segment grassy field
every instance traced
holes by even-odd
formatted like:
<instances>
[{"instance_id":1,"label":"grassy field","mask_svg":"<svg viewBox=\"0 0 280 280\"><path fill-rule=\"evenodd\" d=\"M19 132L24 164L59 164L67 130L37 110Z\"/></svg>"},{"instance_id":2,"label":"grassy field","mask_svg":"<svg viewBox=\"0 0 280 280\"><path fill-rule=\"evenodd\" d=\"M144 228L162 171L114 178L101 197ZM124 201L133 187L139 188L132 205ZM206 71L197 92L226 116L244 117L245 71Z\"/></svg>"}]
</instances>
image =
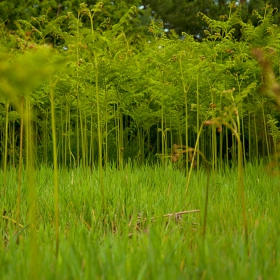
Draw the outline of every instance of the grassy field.
<instances>
[{"instance_id":1,"label":"grassy field","mask_svg":"<svg viewBox=\"0 0 280 280\"><path fill-rule=\"evenodd\" d=\"M21 196L20 225L16 221L17 197L17 174L15 170L10 170L7 179L7 192L6 201L1 200L2 217L1 222L1 232L0 279L172 279L278 279L280 272L280 224L279 211L280 191L279 176L274 176L261 164L256 166L247 165L245 172L245 191L249 238L248 245L245 239L241 206L237 192L237 169L228 169L211 174L206 235L202 235L205 194L207 177L203 170L198 174L193 172L187 197L185 193L186 187L186 178L183 171L175 170L172 166L162 167L135 167L127 166L121 171L108 167L104 173L105 183L106 210L102 209L100 189L98 182L98 170L59 170L59 250L57 258L55 251L54 200L53 170L49 168L42 168L36 172L35 197L36 223L31 227L29 220L29 214L26 173L23 173L23 183ZM201 210L197 212L168 217L163 215L187 210Z\"/></svg>"},{"instance_id":2,"label":"grassy field","mask_svg":"<svg viewBox=\"0 0 280 280\"><path fill-rule=\"evenodd\" d=\"M280 142L279 116L280 104L280 30L274 23L275 9L269 6L252 14L256 21L243 22L243 9L233 1L229 6L229 14L216 21L199 12L205 31L205 37L200 43L190 34L166 36L162 23L152 20L149 27L135 29L139 11L133 6L115 23L102 20L109 17L100 1L91 8L84 4L75 12L68 11L53 18L44 15L26 20L18 20L13 29L8 29L8 20L0 24L0 230L0 280L21 279L256 279L280 279L280 234L279 203L280 185L279 174L260 159L279 162Z\"/></svg>"}]
</instances>

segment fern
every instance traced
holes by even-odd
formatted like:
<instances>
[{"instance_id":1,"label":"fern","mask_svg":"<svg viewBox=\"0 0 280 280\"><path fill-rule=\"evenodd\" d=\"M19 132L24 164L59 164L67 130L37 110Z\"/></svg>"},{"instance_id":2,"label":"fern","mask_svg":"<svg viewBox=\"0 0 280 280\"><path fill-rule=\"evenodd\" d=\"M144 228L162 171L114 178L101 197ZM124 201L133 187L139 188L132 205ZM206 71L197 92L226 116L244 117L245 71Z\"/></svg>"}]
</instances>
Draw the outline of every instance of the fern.
<instances>
[{"instance_id":1,"label":"fern","mask_svg":"<svg viewBox=\"0 0 280 280\"><path fill-rule=\"evenodd\" d=\"M273 141L275 148L277 144L280 140L280 129L278 125L279 122L275 119L269 114L267 116L268 121L267 122L269 126L269 132L273 140Z\"/></svg>"}]
</instances>

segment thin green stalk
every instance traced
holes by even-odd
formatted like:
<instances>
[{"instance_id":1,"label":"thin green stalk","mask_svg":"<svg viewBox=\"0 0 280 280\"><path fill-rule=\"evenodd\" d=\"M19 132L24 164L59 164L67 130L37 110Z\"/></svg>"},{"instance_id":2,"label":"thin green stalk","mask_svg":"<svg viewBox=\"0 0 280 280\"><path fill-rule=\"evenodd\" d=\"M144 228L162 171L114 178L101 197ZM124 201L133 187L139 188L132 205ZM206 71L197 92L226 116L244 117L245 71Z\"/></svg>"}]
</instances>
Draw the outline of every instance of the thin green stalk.
<instances>
[{"instance_id":1,"label":"thin green stalk","mask_svg":"<svg viewBox=\"0 0 280 280\"><path fill-rule=\"evenodd\" d=\"M48 134L48 111L46 111L45 119L44 121L43 138L43 147L44 161L46 165L48 161L48 151L47 147L49 146L47 144L48 140L47 142Z\"/></svg>"},{"instance_id":2,"label":"thin green stalk","mask_svg":"<svg viewBox=\"0 0 280 280\"><path fill-rule=\"evenodd\" d=\"M3 168L4 174L4 182L3 197L6 198L7 179L7 163L8 145L8 134L9 116L9 105L10 105L9 101L6 101L6 109L5 126L5 136L4 153L4 164Z\"/></svg>"},{"instance_id":3,"label":"thin green stalk","mask_svg":"<svg viewBox=\"0 0 280 280\"><path fill-rule=\"evenodd\" d=\"M69 108L68 116L69 130L69 131L67 135L68 141L68 148L70 156L70 166L68 167L73 168L75 165L76 167L76 160L74 154L72 153L71 144L71 133L70 129L71 119L71 113ZM73 165L72 162L72 158L73 160Z\"/></svg>"},{"instance_id":4,"label":"thin green stalk","mask_svg":"<svg viewBox=\"0 0 280 280\"><path fill-rule=\"evenodd\" d=\"M187 196L189 188L190 182L190 180L192 172L194 165L194 160L196 156L196 153L202 153L198 150L199 144L200 136L202 132L203 128L203 125L205 124L201 124L199 131L198 129L197 137L194 149L194 151L192 159L190 168L186 182L186 186L185 195ZM199 157L198 155L197 158Z\"/></svg>"},{"instance_id":5,"label":"thin green stalk","mask_svg":"<svg viewBox=\"0 0 280 280\"><path fill-rule=\"evenodd\" d=\"M65 139L66 131L63 131L64 125L63 127L64 121L64 116L63 112L62 103L60 105L60 121L61 129L62 133L58 136L58 142L60 145L60 154L58 149L57 153L58 151L58 161L62 166L64 168L67 166L65 165L64 164L64 156L65 158L64 149L64 143Z\"/></svg>"},{"instance_id":6,"label":"thin green stalk","mask_svg":"<svg viewBox=\"0 0 280 280\"><path fill-rule=\"evenodd\" d=\"M80 136L79 129L79 78L80 80L79 71L79 66L77 62L76 64L76 96L77 100L76 111L76 160L77 160L76 164L79 165L80 161L80 147L79 134ZM79 52L80 52L79 43L79 28L80 14L78 14L77 25L77 29L76 31L77 35L76 36L77 40L76 55L76 61L78 62L80 57Z\"/></svg>"},{"instance_id":7,"label":"thin green stalk","mask_svg":"<svg viewBox=\"0 0 280 280\"><path fill-rule=\"evenodd\" d=\"M15 141L16 143L15 139L16 141L15 130L15 121L13 121L11 131L12 129L11 135L12 133L12 145L11 149L12 151L12 155L11 162L12 166L15 166L15 155L16 145Z\"/></svg>"},{"instance_id":8,"label":"thin green stalk","mask_svg":"<svg viewBox=\"0 0 280 280\"><path fill-rule=\"evenodd\" d=\"M238 178L239 194L241 198L242 210L244 227L246 242L247 246L248 244L248 226L246 213L245 196L244 180L243 173L243 158L242 143L239 136L238 132L234 129L232 127L228 126L232 131L236 138L238 143Z\"/></svg>"},{"instance_id":9,"label":"thin green stalk","mask_svg":"<svg viewBox=\"0 0 280 280\"><path fill-rule=\"evenodd\" d=\"M196 84L197 88L196 92L197 106L197 132L201 130L199 129L200 125L200 109L199 92L199 75L197 75L197 86ZM196 150L200 150L200 143L199 145L200 138L200 134L197 138L197 141L196 146L197 144ZM197 157L197 170L199 174L199 157Z\"/></svg>"},{"instance_id":10,"label":"thin green stalk","mask_svg":"<svg viewBox=\"0 0 280 280\"><path fill-rule=\"evenodd\" d=\"M108 95L106 81L105 84L105 154L104 159L105 169L108 163Z\"/></svg>"},{"instance_id":11,"label":"thin green stalk","mask_svg":"<svg viewBox=\"0 0 280 280\"><path fill-rule=\"evenodd\" d=\"M187 100L188 90L186 88L185 79L183 73L182 58L182 54L181 54L179 59L180 71L182 83L184 96L185 100L185 131L186 136L185 138L187 148L188 146L188 107ZM188 162L186 162L186 171L188 174Z\"/></svg>"},{"instance_id":12,"label":"thin green stalk","mask_svg":"<svg viewBox=\"0 0 280 280\"><path fill-rule=\"evenodd\" d=\"M87 133L88 129L87 122L87 115L85 111L84 118L84 147L85 145L84 152L84 153L85 158L84 163L87 168L89 163L88 150L88 138Z\"/></svg>"},{"instance_id":13,"label":"thin green stalk","mask_svg":"<svg viewBox=\"0 0 280 280\"><path fill-rule=\"evenodd\" d=\"M243 158L242 143L239 135L237 130L227 123L222 121L222 124L229 128L232 132L233 134L236 138L238 145L238 192L239 196L241 199L242 212L243 218L243 222L245 234L246 243L248 246L248 227L246 211L245 198L244 175L243 177Z\"/></svg>"},{"instance_id":14,"label":"thin green stalk","mask_svg":"<svg viewBox=\"0 0 280 280\"><path fill-rule=\"evenodd\" d=\"M20 126L20 135L19 154L19 160L18 181L17 200L17 205L16 216L18 228L18 232L19 231L20 217L21 197L21 193L22 179L22 165L23 157L22 159L23 151L23 137L24 119L24 97L21 97L20 108L21 117Z\"/></svg>"},{"instance_id":15,"label":"thin green stalk","mask_svg":"<svg viewBox=\"0 0 280 280\"><path fill-rule=\"evenodd\" d=\"M207 178L206 189L204 205L204 213L203 224L202 233L205 238L206 233L207 221L208 206L209 198L210 178L210 167L208 162L204 154L200 151L196 149L197 144L198 142L198 138L196 142L195 148L190 148L185 146L185 150L183 152L191 153L194 152L191 165L190 172L188 173L187 186L185 193L187 195L189 187L190 178L193 166L195 155L196 157L196 153L201 156L206 166ZM203 128L203 123L199 131L199 137L201 133ZM184 209L186 206L187 205L184 205Z\"/></svg>"},{"instance_id":16,"label":"thin green stalk","mask_svg":"<svg viewBox=\"0 0 280 280\"><path fill-rule=\"evenodd\" d=\"M95 80L96 106L97 104L97 124L98 144L98 161L99 177L101 190L102 204L102 209L104 213L106 209L105 196L105 190L103 174L102 157L103 157L102 148L102 141L101 120L100 106L99 93L99 67L96 50L93 53L94 62ZM89 10L89 14L91 25L91 32L93 38L94 32L93 21L94 13L92 14Z\"/></svg>"},{"instance_id":17,"label":"thin green stalk","mask_svg":"<svg viewBox=\"0 0 280 280\"><path fill-rule=\"evenodd\" d=\"M64 140L65 138L64 147L64 160L63 164L65 168L67 165L68 153L67 151L68 137L70 133L68 130L69 130L68 125L68 112L69 110L68 101L66 101L65 116L66 116L65 121L65 135ZM70 128L70 125L69 126ZM69 159L70 161L70 158Z\"/></svg>"},{"instance_id":18,"label":"thin green stalk","mask_svg":"<svg viewBox=\"0 0 280 280\"><path fill-rule=\"evenodd\" d=\"M263 100L262 98L262 104L261 102L262 107L262 111L263 123L265 138L265 141L267 153L269 160L270 162L271 160L269 148L268 139L267 127L266 124L267 123L266 121L264 109Z\"/></svg>"},{"instance_id":19,"label":"thin green stalk","mask_svg":"<svg viewBox=\"0 0 280 280\"><path fill-rule=\"evenodd\" d=\"M183 73L182 59L182 55L180 55L179 64L180 62L180 70L182 82L183 89L185 102L185 138L186 145L188 148L189 144L188 125L188 92L192 83L192 80L190 83L188 87L189 88L186 88L185 79ZM187 175L189 170L188 164L188 161L186 161L186 169Z\"/></svg>"},{"instance_id":20,"label":"thin green stalk","mask_svg":"<svg viewBox=\"0 0 280 280\"><path fill-rule=\"evenodd\" d=\"M93 123L93 114L91 110L90 119L90 141L89 158L89 162L90 166L93 166L94 162L94 140Z\"/></svg>"},{"instance_id":21,"label":"thin green stalk","mask_svg":"<svg viewBox=\"0 0 280 280\"><path fill-rule=\"evenodd\" d=\"M29 208L28 215L30 223L30 244L31 256L30 258L31 262L29 270L30 272L29 279L38 279L39 275L39 270L38 272L39 265L38 252L37 225L36 227L37 219L37 213L36 204L37 200L36 189L35 175L34 160L34 155L33 150L36 148L33 142L33 135L34 137L31 121L31 109L30 102L27 98L24 114L25 122L25 135L26 157L26 170L28 186L28 202Z\"/></svg>"},{"instance_id":22,"label":"thin green stalk","mask_svg":"<svg viewBox=\"0 0 280 280\"><path fill-rule=\"evenodd\" d=\"M162 154L162 162L164 166L165 164L165 153L166 155L165 146L165 138L164 121L164 88L163 89L162 87L161 100L161 138ZM162 73L162 86L164 87L163 75L163 70Z\"/></svg>"},{"instance_id":23,"label":"thin green stalk","mask_svg":"<svg viewBox=\"0 0 280 280\"><path fill-rule=\"evenodd\" d=\"M58 212L59 205L59 201L58 188L59 190L58 181L58 172L57 153L57 149L56 128L55 120L54 91L54 84L51 84L50 89L50 93L51 111L52 129L53 155L54 175L54 209L55 217L54 222L55 226L56 238L56 257L58 257L59 249L59 210Z\"/></svg>"},{"instance_id":24,"label":"thin green stalk","mask_svg":"<svg viewBox=\"0 0 280 280\"><path fill-rule=\"evenodd\" d=\"M157 133L157 153L158 155L160 152L160 142L159 133ZM159 131L160 127L159 128L159 123L157 120L157 132Z\"/></svg>"},{"instance_id":25,"label":"thin green stalk","mask_svg":"<svg viewBox=\"0 0 280 280\"><path fill-rule=\"evenodd\" d=\"M251 129L251 115L249 111L248 113L248 139L249 137L248 142L248 152L249 150L248 159L250 163L252 159L251 153L252 155L252 144L251 140L252 142ZM247 96L247 103L249 109L249 99Z\"/></svg>"},{"instance_id":26,"label":"thin green stalk","mask_svg":"<svg viewBox=\"0 0 280 280\"><path fill-rule=\"evenodd\" d=\"M243 159L244 165L246 168L246 158L245 149L246 151L245 146L245 133L244 122L244 118L243 114L242 105L240 109L241 113L241 128L242 134L241 132L242 137L243 153Z\"/></svg>"},{"instance_id":27,"label":"thin green stalk","mask_svg":"<svg viewBox=\"0 0 280 280\"><path fill-rule=\"evenodd\" d=\"M119 160L118 165L121 170L123 168L123 164L124 148L124 142L123 144L124 138L123 119L123 115L120 108L120 103L118 106L118 132L119 130L118 137L119 135L118 144L118 148Z\"/></svg>"},{"instance_id":28,"label":"thin green stalk","mask_svg":"<svg viewBox=\"0 0 280 280\"><path fill-rule=\"evenodd\" d=\"M85 141L84 136L85 138L84 134L83 121L82 110L80 109L79 98L78 101L79 112L80 128L80 134L78 135L81 135L81 143L82 159L82 164L85 171L85 156L86 158L85 149Z\"/></svg>"},{"instance_id":29,"label":"thin green stalk","mask_svg":"<svg viewBox=\"0 0 280 280\"><path fill-rule=\"evenodd\" d=\"M100 107L99 96L98 77L98 66L97 55L94 51L94 56L95 76L96 92L97 112L97 120L98 140L98 149L99 153L98 153L99 173L101 190L102 204L103 211L104 213L106 209L105 196L105 191L103 174L102 159L102 136L101 132ZM92 33L93 31L93 24L92 19L91 17L92 27Z\"/></svg>"}]
</instances>

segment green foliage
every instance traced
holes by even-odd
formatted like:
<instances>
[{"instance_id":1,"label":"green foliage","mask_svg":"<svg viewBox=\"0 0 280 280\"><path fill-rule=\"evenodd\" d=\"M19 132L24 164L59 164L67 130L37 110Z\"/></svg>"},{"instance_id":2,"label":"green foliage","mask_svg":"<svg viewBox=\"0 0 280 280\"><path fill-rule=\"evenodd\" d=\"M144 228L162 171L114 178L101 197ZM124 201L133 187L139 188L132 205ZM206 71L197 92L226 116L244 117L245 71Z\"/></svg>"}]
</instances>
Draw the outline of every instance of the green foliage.
<instances>
[{"instance_id":1,"label":"green foliage","mask_svg":"<svg viewBox=\"0 0 280 280\"><path fill-rule=\"evenodd\" d=\"M276 146L280 140L280 130L278 124L279 122L277 120L273 119L271 115L269 115L267 116L268 120L267 123L268 121L270 135L271 135L273 140L273 144Z\"/></svg>"},{"instance_id":2,"label":"green foliage","mask_svg":"<svg viewBox=\"0 0 280 280\"><path fill-rule=\"evenodd\" d=\"M136 7L131 7L115 25L106 20L96 26L107 4L99 2L94 6L81 5L76 17L73 13L60 14L53 20L45 16L32 17L31 21L17 20L17 30L9 33L2 25L1 56L2 63L0 67L2 90L6 97L2 101L2 124L6 122L6 100L17 106L22 95L28 97L33 113L32 117L38 136L36 142L38 149L37 158L38 162L52 162L52 152L50 116L50 85L54 83L54 100L59 164L74 166L78 164L91 165L96 164L98 135L101 137L103 165L113 161L122 162L130 159L142 162L147 158L153 159L157 156L164 160L169 158L172 145L176 143L194 146L196 135L205 120L217 117L238 124L238 129L241 134L245 152L250 147L250 159L272 153L272 142L267 132L266 115L273 110L273 102L259 91L262 85L261 71L251 53L251 49L257 46L262 48L273 62L274 70L279 73L279 28L273 25L273 9L266 5L264 16L256 12L259 22L257 27L242 21L242 9L231 4L228 17L216 21L205 15L200 16L209 26L204 40L200 43L196 42L191 35L184 34L184 39L168 38L165 34L162 24L152 21L149 29L150 35L138 36L134 29L135 23L134 19L138 12ZM219 135L214 135L212 130L203 128L200 144L206 157L214 162L218 158L235 158L234 143L230 145L226 129ZM8 121L8 135L19 135L12 126L15 121L18 126L20 120ZM12 105L7 113L20 114L19 109ZM240 40L236 40L235 34L237 30L243 31ZM216 137L220 139L220 146L217 151ZM18 158L18 154L13 154L13 158Z\"/></svg>"}]
</instances>

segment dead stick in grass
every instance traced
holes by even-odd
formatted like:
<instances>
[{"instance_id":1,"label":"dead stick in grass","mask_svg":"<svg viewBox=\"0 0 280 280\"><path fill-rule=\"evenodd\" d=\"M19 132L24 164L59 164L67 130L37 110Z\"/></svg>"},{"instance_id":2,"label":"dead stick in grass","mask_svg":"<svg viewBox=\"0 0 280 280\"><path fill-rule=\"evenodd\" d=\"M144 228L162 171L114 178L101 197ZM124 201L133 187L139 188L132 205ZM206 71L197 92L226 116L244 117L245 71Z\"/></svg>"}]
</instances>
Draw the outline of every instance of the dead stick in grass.
<instances>
[{"instance_id":1,"label":"dead stick in grass","mask_svg":"<svg viewBox=\"0 0 280 280\"><path fill-rule=\"evenodd\" d=\"M14 223L14 224L18 224L21 228L25 227L23 225L19 223L15 220L7 216L2 216L2 218L10 221Z\"/></svg>"},{"instance_id":2,"label":"dead stick in grass","mask_svg":"<svg viewBox=\"0 0 280 280\"><path fill-rule=\"evenodd\" d=\"M200 212L200 210L186 210L188 211L184 211L172 213L163 215L163 217L167 217L178 216L186 214Z\"/></svg>"},{"instance_id":3,"label":"dead stick in grass","mask_svg":"<svg viewBox=\"0 0 280 280\"><path fill-rule=\"evenodd\" d=\"M200 210L196 210L198 209L194 210L189 210L183 211L172 213L166 214L162 216L164 217L177 217L185 214L194 213L200 212ZM143 222L147 220L147 218L142 218L138 214L138 219L141 218L141 219L140 223L141 222ZM132 216L128 225L130 227L132 223ZM154 221L157 219L154 217L153 217L149 220Z\"/></svg>"}]
</instances>

